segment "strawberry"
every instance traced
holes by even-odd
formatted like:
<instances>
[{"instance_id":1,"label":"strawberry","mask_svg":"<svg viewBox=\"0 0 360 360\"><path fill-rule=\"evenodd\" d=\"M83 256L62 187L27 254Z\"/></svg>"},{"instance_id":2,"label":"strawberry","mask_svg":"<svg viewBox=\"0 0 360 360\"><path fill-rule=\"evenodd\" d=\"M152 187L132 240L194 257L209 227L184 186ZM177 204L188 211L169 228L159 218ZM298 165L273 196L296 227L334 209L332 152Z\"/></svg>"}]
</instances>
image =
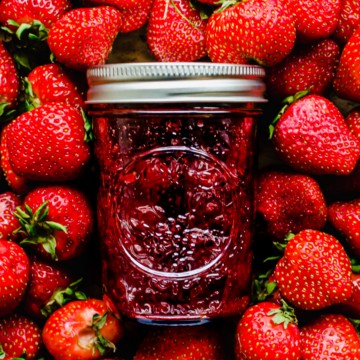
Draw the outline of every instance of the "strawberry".
<instances>
[{"instance_id":1,"label":"strawberry","mask_svg":"<svg viewBox=\"0 0 360 360\"><path fill-rule=\"evenodd\" d=\"M321 229L325 226L327 214L327 208L325 200L317 181L308 175L299 174L273 170L264 170L258 177L255 194L256 210L259 226L265 230L266 234L275 240L279 241L283 241L287 233L291 232L296 233L304 229Z\"/></svg>"},{"instance_id":2,"label":"strawberry","mask_svg":"<svg viewBox=\"0 0 360 360\"><path fill-rule=\"evenodd\" d=\"M44 24L47 28L51 27L53 23L70 10L72 6L70 0L49 0L45 2L40 0L1 0L0 5L0 23L6 25L10 19L11 20L19 24L31 24L35 20L39 21Z\"/></svg>"},{"instance_id":3,"label":"strawberry","mask_svg":"<svg viewBox=\"0 0 360 360\"><path fill-rule=\"evenodd\" d=\"M31 259L30 268L30 278L22 306L27 315L31 316L32 318L41 319L45 316L49 316L54 311L68 302L77 299L84 299L87 297L81 292L76 290L79 281L73 281L72 277L69 272L65 268L53 263L47 262L35 258Z\"/></svg>"},{"instance_id":4,"label":"strawberry","mask_svg":"<svg viewBox=\"0 0 360 360\"><path fill-rule=\"evenodd\" d=\"M333 35L340 43L344 45L349 39L356 29L360 27L360 4L358 0L342 0L342 6L340 14L339 22L333 34Z\"/></svg>"},{"instance_id":5,"label":"strawberry","mask_svg":"<svg viewBox=\"0 0 360 360\"><path fill-rule=\"evenodd\" d=\"M84 71L89 67L95 65L104 64L111 51L113 43L119 31L122 19L121 13L113 7L109 6L98 6L100 7L82 8L74 9L68 12L51 26L49 32L47 41L50 48L58 61L67 67L78 70Z\"/></svg>"},{"instance_id":6,"label":"strawberry","mask_svg":"<svg viewBox=\"0 0 360 360\"><path fill-rule=\"evenodd\" d=\"M295 16L296 21L297 41L303 43L307 43L327 38L335 31L339 21L342 4L342 0L330 0L332 1L324 0L293 0L289 3Z\"/></svg>"},{"instance_id":7,"label":"strawberry","mask_svg":"<svg viewBox=\"0 0 360 360\"><path fill-rule=\"evenodd\" d=\"M360 340L353 325L351 323L347 318L340 314L333 314L329 313L316 318L308 324L304 326L300 329L301 339L301 352L303 360L311 360L315 359L330 360L337 359L335 360L359 359L360 355Z\"/></svg>"},{"instance_id":8,"label":"strawberry","mask_svg":"<svg viewBox=\"0 0 360 360\"><path fill-rule=\"evenodd\" d=\"M264 66L272 66L284 59L290 53L294 46L296 33L293 17L284 3L279 0L249 0L236 3L232 6L217 10L210 16L206 30L206 48L209 56L213 62L228 63L246 63L254 61Z\"/></svg>"},{"instance_id":9,"label":"strawberry","mask_svg":"<svg viewBox=\"0 0 360 360\"><path fill-rule=\"evenodd\" d=\"M281 294L285 299L293 305L301 309L308 310L315 310L325 308L333 304L342 302L350 298L352 290L351 273L351 265L350 260L340 242L334 237L326 233L315 230L303 230L298 233L292 238L288 242L283 256L276 265L274 275Z\"/></svg>"},{"instance_id":10,"label":"strawberry","mask_svg":"<svg viewBox=\"0 0 360 360\"><path fill-rule=\"evenodd\" d=\"M57 259L61 261L71 259L81 254L89 241L92 233L93 223L93 218L92 209L88 200L83 193L76 189L66 186L54 186L39 187L29 192L24 199L24 209L18 207L15 215L19 218L21 225L17 232L23 237L22 243L35 246L38 253L47 258Z\"/></svg>"},{"instance_id":11,"label":"strawberry","mask_svg":"<svg viewBox=\"0 0 360 360\"><path fill-rule=\"evenodd\" d=\"M63 103L48 103L24 113L17 117L10 125L7 130L7 136L11 138L11 142L7 142L9 156L9 160L11 167L15 173L29 180L52 181L67 181L76 178L81 175L90 158L90 151L88 142L85 141L84 119L80 111L71 105Z\"/></svg>"},{"instance_id":12,"label":"strawberry","mask_svg":"<svg viewBox=\"0 0 360 360\"><path fill-rule=\"evenodd\" d=\"M328 216L329 220L333 227L343 235L353 252L357 257L360 257L360 198L349 201L341 202L335 202L330 205L328 209Z\"/></svg>"},{"instance_id":13,"label":"strawberry","mask_svg":"<svg viewBox=\"0 0 360 360\"><path fill-rule=\"evenodd\" d=\"M282 100L291 95L295 95L297 92L309 89L310 93L319 94L323 94L332 83L335 73L335 69L340 56L339 46L332 39L326 39L310 45L297 45L293 50L290 55L286 57L283 61L268 69L266 79L268 97L275 100Z\"/></svg>"},{"instance_id":14,"label":"strawberry","mask_svg":"<svg viewBox=\"0 0 360 360\"><path fill-rule=\"evenodd\" d=\"M360 27L352 34L342 51L337 69L333 83L333 87L336 94L341 98L353 101L358 102L360 101L360 59L357 55L358 50L360 46Z\"/></svg>"},{"instance_id":15,"label":"strawberry","mask_svg":"<svg viewBox=\"0 0 360 360\"><path fill-rule=\"evenodd\" d=\"M356 107L350 111L346 117L345 120L350 130L359 140L360 142L360 107Z\"/></svg>"},{"instance_id":16,"label":"strawberry","mask_svg":"<svg viewBox=\"0 0 360 360\"><path fill-rule=\"evenodd\" d=\"M84 300L71 301L51 314L47 320L43 328L42 335L43 341L49 353L53 356L55 360L71 359L82 360L99 359L109 350L115 351L115 345L120 339L123 333L123 329L121 324L117 318L110 312L103 300L90 298L92 299Z\"/></svg>"},{"instance_id":17,"label":"strawberry","mask_svg":"<svg viewBox=\"0 0 360 360\"><path fill-rule=\"evenodd\" d=\"M36 107L42 104L53 102L64 102L79 108L84 108L84 96L68 72L58 64L47 64L36 67L27 76L28 83L31 87L28 101L29 101Z\"/></svg>"},{"instance_id":18,"label":"strawberry","mask_svg":"<svg viewBox=\"0 0 360 360\"><path fill-rule=\"evenodd\" d=\"M360 144L357 138L352 134L347 126L343 116L335 105L328 99L320 95L312 94L297 98L297 93L292 99L288 99L290 104L285 106L276 120L273 130L273 143L276 151L283 160L294 169L311 174L333 174L344 175L352 172L360 156Z\"/></svg>"},{"instance_id":19,"label":"strawberry","mask_svg":"<svg viewBox=\"0 0 360 360\"><path fill-rule=\"evenodd\" d=\"M222 342L218 333L212 328L205 326L193 327L186 326L182 327L178 327L160 328L149 331L146 335L143 341L138 348L133 360L177 360L183 359L200 360L204 359L209 360L219 360L223 359Z\"/></svg>"},{"instance_id":20,"label":"strawberry","mask_svg":"<svg viewBox=\"0 0 360 360\"><path fill-rule=\"evenodd\" d=\"M254 359L259 359L264 360L269 359L282 358L290 360L300 360L300 332L297 324L297 320L292 309L283 302L281 306L272 302L265 301L254 305L247 309L241 318L237 326L236 333L235 354L237 360Z\"/></svg>"},{"instance_id":21,"label":"strawberry","mask_svg":"<svg viewBox=\"0 0 360 360\"><path fill-rule=\"evenodd\" d=\"M19 197L12 192L8 191L7 192L0 194L0 239L13 241L16 240L16 236L12 233L19 227L20 224L18 220L14 215L16 207L20 205L21 201Z\"/></svg>"},{"instance_id":22,"label":"strawberry","mask_svg":"<svg viewBox=\"0 0 360 360\"><path fill-rule=\"evenodd\" d=\"M11 359L18 358L25 356L27 360L33 360L38 359L38 357L42 348L41 329L34 321L24 316L15 313L1 319L0 320L0 345L1 349L0 354L1 359Z\"/></svg>"},{"instance_id":23,"label":"strawberry","mask_svg":"<svg viewBox=\"0 0 360 360\"><path fill-rule=\"evenodd\" d=\"M189 0L154 0L148 24L147 33L147 43L149 48L156 60L161 61L177 62L182 61L194 61L206 55L205 44L205 31L207 21L201 18L199 11L192 7Z\"/></svg>"},{"instance_id":24,"label":"strawberry","mask_svg":"<svg viewBox=\"0 0 360 360\"><path fill-rule=\"evenodd\" d=\"M20 85L19 79L17 74L17 70L13 59L1 40L0 41L0 116L5 112L5 108L9 109L15 107L19 93ZM1 1L0 8L2 3ZM1 8L0 13L1 15Z\"/></svg>"},{"instance_id":25,"label":"strawberry","mask_svg":"<svg viewBox=\"0 0 360 360\"><path fill-rule=\"evenodd\" d=\"M1 300L0 305L0 316L6 315L15 310L20 303L24 295L29 278L29 259L25 252L18 244L5 240L0 240L0 252L1 256L0 271L0 296Z\"/></svg>"}]
</instances>

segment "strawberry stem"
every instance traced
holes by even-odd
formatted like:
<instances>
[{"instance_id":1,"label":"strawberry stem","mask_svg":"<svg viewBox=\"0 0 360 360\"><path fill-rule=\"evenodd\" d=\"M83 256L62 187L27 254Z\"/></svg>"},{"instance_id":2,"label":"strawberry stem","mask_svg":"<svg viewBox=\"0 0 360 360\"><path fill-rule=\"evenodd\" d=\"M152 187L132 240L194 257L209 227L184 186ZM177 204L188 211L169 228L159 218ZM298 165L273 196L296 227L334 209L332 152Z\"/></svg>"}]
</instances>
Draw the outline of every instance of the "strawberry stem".
<instances>
[{"instance_id":1,"label":"strawberry stem","mask_svg":"<svg viewBox=\"0 0 360 360\"><path fill-rule=\"evenodd\" d=\"M108 340L102 335L100 331L106 323L109 312L107 312L102 316L96 313L93 317L91 327L94 331L96 336L96 340L95 345L99 351L101 355L104 355L108 349L112 349L114 353L116 350L116 346L112 342Z\"/></svg>"},{"instance_id":2,"label":"strawberry stem","mask_svg":"<svg viewBox=\"0 0 360 360\"><path fill-rule=\"evenodd\" d=\"M281 300L282 306L278 309L271 310L267 315L272 317L272 321L276 324L278 325L282 323L285 329L290 325L288 324L298 324L298 321L295 315L294 309L287 304L282 298Z\"/></svg>"}]
</instances>

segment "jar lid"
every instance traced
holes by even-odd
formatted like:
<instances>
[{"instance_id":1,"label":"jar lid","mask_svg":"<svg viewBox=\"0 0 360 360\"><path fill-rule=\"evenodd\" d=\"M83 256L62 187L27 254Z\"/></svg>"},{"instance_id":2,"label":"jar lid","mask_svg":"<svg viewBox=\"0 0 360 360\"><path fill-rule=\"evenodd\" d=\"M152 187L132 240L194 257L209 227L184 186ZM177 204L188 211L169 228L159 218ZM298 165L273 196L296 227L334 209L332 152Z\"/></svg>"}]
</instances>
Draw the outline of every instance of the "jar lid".
<instances>
[{"instance_id":1,"label":"jar lid","mask_svg":"<svg viewBox=\"0 0 360 360\"><path fill-rule=\"evenodd\" d=\"M264 94L265 86L262 79L265 75L265 71L262 67L255 65L221 64L200 62L185 63L133 63L111 64L90 67L87 72L87 78L89 86L87 97L87 104L110 103L156 103L160 102L179 103L191 103L265 102Z\"/></svg>"}]
</instances>

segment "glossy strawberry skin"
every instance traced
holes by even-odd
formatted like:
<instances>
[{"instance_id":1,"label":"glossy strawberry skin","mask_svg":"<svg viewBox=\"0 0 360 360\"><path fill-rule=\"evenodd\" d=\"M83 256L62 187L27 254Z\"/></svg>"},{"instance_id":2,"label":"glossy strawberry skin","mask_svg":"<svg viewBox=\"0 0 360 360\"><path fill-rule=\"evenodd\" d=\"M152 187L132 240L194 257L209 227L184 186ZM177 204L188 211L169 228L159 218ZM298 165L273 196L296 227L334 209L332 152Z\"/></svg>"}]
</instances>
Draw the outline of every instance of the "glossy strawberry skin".
<instances>
[{"instance_id":1,"label":"glossy strawberry skin","mask_svg":"<svg viewBox=\"0 0 360 360\"><path fill-rule=\"evenodd\" d=\"M294 46L296 32L293 18L289 10L281 1L275 0L250 0L236 3L235 5L220 12L215 12L210 16L206 31L206 46L208 54L213 62L228 63L246 63L254 61L265 66L272 66L284 59L290 53Z\"/></svg>"},{"instance_id":2,"label":"glossy strawberry skin","mask_svg":"<svg viewBox=\"0 0 360 360\"><path fill-rule=\"evenodd\" d=\"M268 69L266 79L268 97L274 100L280 101L291 95L295 95L299 91L309 90L311 94L324 94L331 84L335 74L335 70L340 56L340 50L338 45L331 39L326 39L314 44L306 46L302 45L297 45L293 50L291 54L278 64Z\"/></svg>"},{"instance_id":3,"label":"glossy strawberry skin","mask_svg":"<svg viewBox=\"0 0 360 360\"><path fill-rule=\"evenodd\" d=\"M0 239L5 240L14 241L17 237L13 233L20 225L18 219L14 216L14 212L17 206L21 205L21 199L13 192L8 191L0 194Z\"/></svg>"},{"instance_id":4,"label":"glossy strawberry skin","mask_svg":"<svg viewBox=\"0 0 360 360\"><path fill-rule=\"evenodd\" d=\"M29 279L29 268L30 266L28 257L23 249L18 244L5 240L0 240L0 250L1 258L0 271L1 275L0 280L0 296L2 300L0 304L0 317L9 314L14 310L15 310L20 303L24 295Z\"/></svg>"},{"instance_id":5,"label":"glossy strawberry skin","mask_svg":"<svg viewBox=\"0 0 360 360\"><path fill-rule=\"evenodd\" d=\"M318 310L328 307L333 304L343 302L350 298L352 290L351 273L351 264L347 254L339 241L331 235L315 230L303 230L298 233L287 243L283 257L276 264L274 275L282 296L291 304L303 310Z\"/></svg>"},{"instance_id":6,"label":"glossy strawberry skin","mask_svg":"<svg viewBox=\"0 0 360 360\"><path fill-rule=\"evenodd\" d=\"M42 348L41 331L40 327L32 320L22 315L15 313L1 319L0 320L0 343L3 350L6 355L5 359L21 358L26 353L26 360L33 360L38 359Z\"/></svg>"},{"instance_id":7,"label":"glossy strawberry skin","mask_svg":"<svg viewBox=\"0 0 360 360\"><path fill-rule=\"evenodd\" d=\"M147 45L157 61L167 61L171 62L188 61L194 61L206 55L205 44L205 38L206 20L201 19L200 13L190 5L189 0L176 0L168 2L163 0L154 0L148 24L147 33Z\"/></svg>"},{"instance_id":8,"label":"glossy strawberry skin","mask_svg":"<svg viewBox=\"0 0 360 360\"><path fill-rule=\"evenodd\" d=\"M15 173L29 180L48 181L67 181L79 177L82 173L90 158L90 151L89 144L84 140L85 136L84 120L79 110L69 104L61 103L49 103L24 113L16 118L7 129L9 138L13 140L7 143L8 147L10 165Z\"/></svg>"},{"instance_id":9,"label":"glossy strawberry skin","mask_svg":"<svg viewBox=\"0 0 360 360\"><path fill-rule=\"evenodd\" d=\"M346 117L345 120L350 130L359 140L360 142L360 107L356 107L350 111Z\"/></svg>"},{"instance_id":10,"label":"glossy strawberry skin","mask_svg":"<svg viewBox=\"0 0 360 360\"><path fill-rule=\"evenodd\" d=\"M358 140L350 131L343 116L334 104L323 96L312 94L314 95L308 95L292 103L281 116L275 127L273 138L273 142L276 151L280 157L282 159L295 170L312 174L330 174L345 175L352 172L360 156L360 144Z\"/></svg>"},{"instance_id":11,"label":"glossy strawberry skin","mask_svg":"<svg viewBox=\"0 0 360 360\"><path fill-rule=\"evenodd\" d=\"M353 326L347 318L340 314L333 314L329 313L315 319L300 329L301 337L301 342L302 360L308 360L319 359L330 360L334 359L338 360L353 359L358 359L360 355L360 340Z\"/></svg>"},{"instance_id":12,"label":"glossy strawberry skin","mask_svg":"<svg viewBox=\"0 0 360 360\"><path fill-rule=\"evenodd\" d=\"M90 66L104 64L111 51L113 43L119 31L122 19L121 14L118 10L111 6L98 6L100 7L80 8L74 9L68 12L55 23L54 23L49 32L47 41L50 49L61 64L73 69L84 71Z\"/></svg>"}]
</instances>

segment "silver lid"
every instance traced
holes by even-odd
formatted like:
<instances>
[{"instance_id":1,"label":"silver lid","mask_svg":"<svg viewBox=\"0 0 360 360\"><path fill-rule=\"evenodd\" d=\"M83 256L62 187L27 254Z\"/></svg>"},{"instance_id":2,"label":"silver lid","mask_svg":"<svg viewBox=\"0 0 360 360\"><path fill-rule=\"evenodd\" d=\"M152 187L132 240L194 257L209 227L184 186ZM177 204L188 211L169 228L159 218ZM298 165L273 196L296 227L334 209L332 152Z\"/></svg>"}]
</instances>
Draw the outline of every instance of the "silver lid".
<instances>
[{"instance_id":1,"label":"silver lid","mask_svg":"<svg viewBox=\"0 0 360 360\"><path fill-rule=\"evenodd\" d=\"M266 101L263 96L265 89L262 79L265 75L265 71L262 67L254 65L221 64L200 62L188 63L157 63L134 63L112 64L97 66L88 69L87 76L89 87L87 99L87 103L91 104L106 103L192 103L262 102Z\"/></svg>"}]
</instances>

